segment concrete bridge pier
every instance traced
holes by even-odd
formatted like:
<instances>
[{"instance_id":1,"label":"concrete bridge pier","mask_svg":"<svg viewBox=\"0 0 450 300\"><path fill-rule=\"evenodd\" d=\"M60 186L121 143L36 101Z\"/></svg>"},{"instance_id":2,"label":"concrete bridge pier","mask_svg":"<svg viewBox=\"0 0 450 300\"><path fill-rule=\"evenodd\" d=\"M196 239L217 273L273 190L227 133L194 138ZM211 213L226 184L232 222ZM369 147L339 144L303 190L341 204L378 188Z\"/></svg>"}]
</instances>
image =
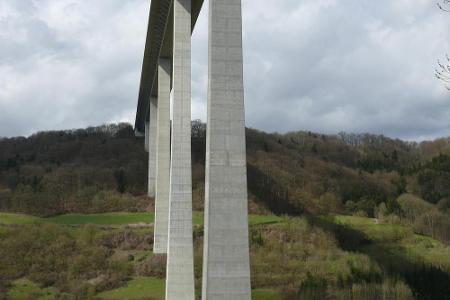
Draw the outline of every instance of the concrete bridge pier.
<instances>
[{"instance_id":1,"label":"concrete bridge pier","mask_svg":"<svg viewBox=\"0 0 450 300\"><path fill-rule=\"evenodd\" d=\"M148 171L148 197L155 197L156 187L156 151L157 129L157 118L158 100L155 96L150 98L149 119L147 132L148 138L148 144L147 146L149 155L149 159L148 164L149 164Z\"/></svg>"},{"instance_id":2,"label":"concrete bridge pier","mask_svg":"<svg viewBox=\"0 0 450 300\"><path fill-rule=\"evenodd\" d=\"M155 254L162 254L167 253L168 233L169 211L170 181L170 97L171 63L169 58L160 58L158 68L158 97L157 122L156 157L156 186L155 209L154 236L154 245L153 250Z\"/></svg>"},{"instance_id":3,"label":"concrete bridge pier","mask_svg":"<svg viewBox=\"0 0 450 300\"><path fill-rule=\"evenodd\" d=\"M191 137L191 35L203 4L204 0L152 0L141 79L135 129L136 135L146 137L146 147L149 153L149 196L156 196L154 253L167 253L166 300L195 300L193 253ZM205 222L202 300L251 300L248 221L244 101L241 0L210 0L209 17L209 64L206 169L205 194ZM170 123L170 102L172 102L172 123Z\"/></svg>"},{"instance_id":4,"label":"concrete bridge pier","mask_svg":"<svg viewBox=\"0 0 450 300\"><path fill-rule=\"evenodd\" d=\"M170 186L169 220L166 289L166 300L195 300L193 253L192 200L191 138L191 0L173 0L173 39L172 86L173 98L172 131Z\"/></svg>"},{"instance_id":5,"label":"concrete bridge pier","mask_svg":"<svg viewBox=\"0 0 450 300\"><path fill-rule=\"evenodd\" d=\"M210 0L209 7L209 69L207 139L206 162L205 205L205 222L202 300L208 300L251 300L249 249L246 154L244 96L241 0Z\"/></svg>"}]
</instances>

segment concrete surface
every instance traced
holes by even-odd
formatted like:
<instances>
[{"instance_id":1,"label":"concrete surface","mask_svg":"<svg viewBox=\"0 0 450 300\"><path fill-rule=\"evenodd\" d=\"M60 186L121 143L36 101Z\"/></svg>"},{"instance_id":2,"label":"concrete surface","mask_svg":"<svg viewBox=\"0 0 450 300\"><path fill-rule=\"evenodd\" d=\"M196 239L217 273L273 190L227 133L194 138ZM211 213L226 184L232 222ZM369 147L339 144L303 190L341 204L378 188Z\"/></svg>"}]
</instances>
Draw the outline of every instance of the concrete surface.
<instances>
[{"instance_id":1,"label":"concrete surface","mask_svg":"<svg viewBox=\"0 0 450 300\"><path fill-rule=\"evenodd\" d=\"M150 100L150 113L149 111L150 117L149 123L148 148L149 157L148 166L148 197L155 197L156 185L156 146L157 124L157 115L158 99L155 97L151 97Z\"/></svg>"},{"instance_id":2,"label":"concrete surface","mask_svg":"<svg viewBox=\"0 0 450 300\"><path fill-rule=\"evenodd\" d=\"M154 234L154 244L153 249L154 253L159 254L167 253L169 210L170 176L170 87L171 73L170 68L171 66L170 59L165 58L159 60L158 75L159 92L158 96L157 127L156 174L156 188L155 211Z\"/></svg>"},{"instance_id":3,"label":"concrete surface","mask_svg":"<svg viewBox=\"0 0 450 300\"><path fill-rule=\"evenodd\" d=\"M243 80L242 27L241 0L210 0L209 33L209 70L207 140L206 161L205 208L205 225L202 300L251 300L249 248L246 159L244 93Z\"/></svg>"},{"instance_id":4,"label":"concrete surface","mask_svg":"<svg viewBox=\"0 0 450 300\"><path fill-rule=\"evenodd\" d=\"M174 15L173 32L173 74L172 78L173 100L172 135L171 167L170 182L170 196L168 245L166 291L166 300L195 300L193 253L192 208L192 178L191 155L191 0L173 0Z\"/></svg>"}]
</instances>

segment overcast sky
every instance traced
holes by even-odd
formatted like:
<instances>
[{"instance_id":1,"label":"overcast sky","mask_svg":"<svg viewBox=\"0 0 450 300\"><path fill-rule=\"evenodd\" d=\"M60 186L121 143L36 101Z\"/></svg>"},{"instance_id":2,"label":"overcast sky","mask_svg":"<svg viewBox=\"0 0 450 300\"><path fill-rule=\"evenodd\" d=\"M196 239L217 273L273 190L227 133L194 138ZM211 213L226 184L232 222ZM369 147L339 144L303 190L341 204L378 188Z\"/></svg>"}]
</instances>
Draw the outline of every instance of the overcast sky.
<instances>
[{"instance_id":1,"label":"overcast sky","mask_svg":"<svg viewBox=\"0 0 450 300\"><path fill-rule=\"evenodd\" d=\"M336 133L340 131L377 133L412 140L420 140L450 135L450 93L434 76L436 61L450 51L450 14L439 10L433 0L243 0L246 101L247 126L271 132L306 130L327 133ZM36 131L75 128L121 121L134 122L150 0L0 0L0 136L28 135ZM193 37L193 100L192 105L193 117L205 120L207 79L207 4L201 15Z\"/></svg>"}]
</instances>

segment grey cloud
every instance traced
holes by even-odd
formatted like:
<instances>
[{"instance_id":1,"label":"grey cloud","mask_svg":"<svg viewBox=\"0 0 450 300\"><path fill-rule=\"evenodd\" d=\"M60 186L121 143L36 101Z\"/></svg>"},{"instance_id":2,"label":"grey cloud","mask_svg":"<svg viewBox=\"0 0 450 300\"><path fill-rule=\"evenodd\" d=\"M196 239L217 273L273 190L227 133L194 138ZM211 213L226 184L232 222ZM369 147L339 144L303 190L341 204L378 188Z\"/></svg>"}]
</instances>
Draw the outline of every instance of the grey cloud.
<instances>
[{"instance_id":1,"label":"grey cloud","mask_svg":"<svg viewBox=\"0 0 450 300\"><path fill-rule=\"evenodd\" d=\"M327 133L336 133L342 130L356 132L370 132L408 139L424 139L450 134L450 94L433 76L436 60L450 50L450 14L441 13L430 0L349 0L345 1L331 0L244 0L244 37L247 125L269 131L311 130ZM4 0L0 12L0 136L29 134L37 130L69 128L115 121L129 121L133 124L145 38L149 4L147 0L101 0L97 1L77 0ZM193 37L193 117L205 120L207 79L207 7L206 3Z\"/></svg>"},{"instance_id":2,"label":"grey cloud","mask_svg":"<svg viewBox=\"0 0 450 300\"><path fill-rule=\"evenodd\" d=\"M64 0L28 1L30 5L28 11L16 6L17 2L8 0L10 14L0 18L0 23L9 22L14 29L0 29L0 41L7 47L2 47L0 65L0 136L25 135L38 130L58 129L80 127L119 120L130 121L130 108L135 106L139 81L139 70L142 59L149 4L145 1L97 1L93 2ZM14 33L22 33L17 39Z\"/></svg>"},{"instance_id":3,"label":"grey cloud","mask_svg":"<svg viewBox=\"0 0 450 300\"><path fill-rule=\"evenodd\" d=\"M448 47L448 41L450 16L443 16L430 2L390 1L297 1L295 6L287 7L279 13L280 18L273 17L261 22L248 10L246 29L247 44L246 53L248 122L250 126L272 131L282 131L302 129L334 133L341 130L361 132L365 131L412 139L435 136L436 132L450 134L450 96L432 76L436 60Z\"/></svg>"}]
</instances>

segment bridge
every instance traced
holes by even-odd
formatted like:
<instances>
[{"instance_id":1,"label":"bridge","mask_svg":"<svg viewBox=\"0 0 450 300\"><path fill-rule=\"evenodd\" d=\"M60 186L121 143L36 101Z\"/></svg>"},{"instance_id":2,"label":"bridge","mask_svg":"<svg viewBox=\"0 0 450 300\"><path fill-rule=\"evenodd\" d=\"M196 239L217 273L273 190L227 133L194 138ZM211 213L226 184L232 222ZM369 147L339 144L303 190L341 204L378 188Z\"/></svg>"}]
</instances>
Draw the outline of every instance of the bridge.
<instances>
[{"instance_id":1,"label":"bridge","mask_svg":"<svg viewBox=\"0 0 450 300\"><path fill-rule=\"evenodd\" d=\"M141 78L135 125L135 134L145 138L145 146L149 154L148 194L155 199L154 253L167 253L166 300L195 300L192 217L191 115L191 36L203 5L203 0L152 0ZM209 0L209 57L207 113L207 135L205 193L205 214L202 299L251 300L249 249L244 97L242 41L242 13L241 0Z\"/></svg>"}]
</instances>

